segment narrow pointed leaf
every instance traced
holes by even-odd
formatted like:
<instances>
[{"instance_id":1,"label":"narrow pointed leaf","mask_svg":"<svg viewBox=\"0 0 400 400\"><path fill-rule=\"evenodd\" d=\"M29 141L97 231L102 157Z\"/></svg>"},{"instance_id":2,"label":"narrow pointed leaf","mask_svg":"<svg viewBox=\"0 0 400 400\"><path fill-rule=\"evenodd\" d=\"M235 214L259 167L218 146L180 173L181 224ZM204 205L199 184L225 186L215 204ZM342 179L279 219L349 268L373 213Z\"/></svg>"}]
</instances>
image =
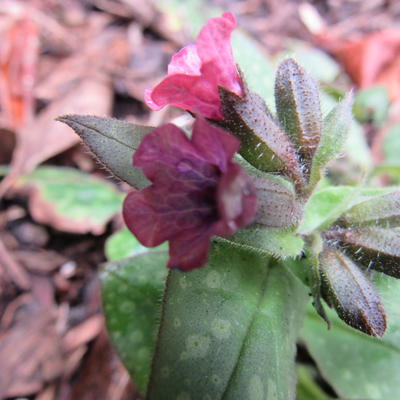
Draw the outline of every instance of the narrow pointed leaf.
<instances>
[{"instance_id":1,"label":"narrow pointed leaf","mask_svg":"<svg viewBox=\"0 0 400 400\"><path fill-rule=\"evenodd\" d=\"M343 229L333 230L329 231L325 234L328 239L336 240L347 249L348 253L359 263L370 270L376 270L400 279L400 228L386 228L370 226L366 227Z\"/></svg>"},{"instance_id":2,"label":"narrow pointed leaf","mask_svg":"<svg viewBox=\"0 0 400 400\"><path fill-rule=\"evenodd\" d=\"M238 97L234 94L220 87L220 93L223 105L225 118L224 127L240 139L241 143L240 153L250 164L259 169L265 171L281 171L291 178L297 187L300 188L304 185L304 180L296 153L288 136L273 118L262 98L255 94L247 91L244 100Z\"/></svg>"},{"instance_id":3,"label":"narrow pointed leaf","mask_svg":"<svg viewBox=\"0 0 400 400\"><path fill-rule=\"evenodd\" d=\"M152 356L155 346L160 310L160 301L167 272L165 265L167 261L167 253L152 250L120 261L107 263L101 276L103 305L108 331L121 359L129 372L135 384L141 392L145 392L149 376Z\"/></svg>"},{"instance_id":4,"label":"narrow pointed leaf","mask_svg":"<svg viewBox=\"0 0 400 400\"><path fill-rule=\"evenodd\" d=\"M308 170L310 166L311 160L320 139L322 127L322 116L319 97L319 89L315 80L308 74L304 70L295 60L289 58L283 61L278 68L275 83L275 94L277 114L280 122L291 139L294 143L302 161Z\"/></svg>"},{"instance_id":5,"label":"narrow pointed leaf","mask_svg":"<svg viewBox=\"0 0 400 400\"><path fill-rule=\"evenodd\" d=\"M78 134L93 153L100 163L103 165L118 178L128 183L135 188L139 189L143 188L150 183L144 176L140 169L132 166L132 158L142 139L153 128L145 126L137 125L116 119L104 118L92 116L70 115L58 117L58 121L66 123Z\"/></svg>"},{"instance_id":6,"label":"narrow pointed leaf","mask_svg":"<svg viewBox=\"0 0 400 400\"><path fill-rule=\"evenodd\" d=\"M319 144L315 152L312 163L310 176L309 189L311 191L322 177L324 169L329 161L331 161L339 156L346 141L352 118L353 95L350 93L327 115L324 121L322 132Z\"/></svg>"},{"instance_id":7,"label":"narrow pointed leaf","mask_svg":"<svg viewBox=\"0 0 400 400\"><path fill-rule=\"evenodd\" d=\"M323 297L327 303L337 311L339 317L349 325L369 335L382 337L386 329L386 316L380 298L372 284L353 261L338 251L330 249L326 249L321 253L319 266L321 275Z\"/></svg>"},{"instance_id":8,"label":"narrow pointed leaf","mask_svg":"<svg viewBox=\"0 0 400 400\"><path fill-rule=\"evenodd\" d=\"M214 246L208 266L188 273L173 270L169 276L165 295L159 335L147 399L262 399L270 400L277 399L293 400L295 396L295 377L294 364L295 342L302 315L306 294L304 287L284 266L268 265L268 260L264 257L238 249L226 243L219 243Z\"/></svg>"}]
</instances>

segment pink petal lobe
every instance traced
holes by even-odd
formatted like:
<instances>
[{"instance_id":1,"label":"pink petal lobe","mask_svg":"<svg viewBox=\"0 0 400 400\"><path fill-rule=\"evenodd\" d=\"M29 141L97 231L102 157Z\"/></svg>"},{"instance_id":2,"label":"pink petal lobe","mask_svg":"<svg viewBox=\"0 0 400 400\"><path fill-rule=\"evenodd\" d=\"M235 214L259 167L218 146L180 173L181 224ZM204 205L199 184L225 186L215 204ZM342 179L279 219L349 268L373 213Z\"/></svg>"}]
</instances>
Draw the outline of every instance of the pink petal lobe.
<instances>
[{"instance_id":1,"label":"pink petal lobe","mask_svg":"<svg viewBox=\"0 0 400 400\"><path fill-rule=\"evenodd\" d=\"M236 20L232 13L224 13L220 18L211 18L202 29L196 41L197 51L202 63L202 67L201 71L206 80L218 80L218 85L222 86L242 97L242 91L239 78L234 59L230 42L231 34L236 26Z\"/></svg>"},{"instance_id":2,"label":"pink petal lobe","mask_svg":"<svg viewBox=\"0 0 400 400\"><path fill-rule=\"evenodd\" d=\"M196 45L192 44L183 48L174 55L173 56L168 66L168 75L177 74L184 74L189 75L200 76L201 72L201 61L199 55L198 56Z\"/></svg>"},{"instance_id":3,"label":"pink petal lobe","mask_svg":"<svg viewBox=\"0 0 400 400\"><path fill-rule=\"evenodd\" d=\"M219 96L217 87L212 84L201 76L196 76L180 74L175 74L167 77L154 88L149 97L150 101L146 101L150 108L156 106L161 108L167 105L175 106L212 119L222 120L223 118Z\"/></svg>"},{"instance_id":4,"label":"pink petal lobe","mask_svg":"<svg viewBox=\"0 0 400 400\"><path fill-rule=\"evenodd\" d=\"M158 111L162 109L164 107L157 104L153 101L152 96L153 89L146 88L144 92L144 99L146 104L150 109L154 111Z\"/></svg>"}]
</instances>

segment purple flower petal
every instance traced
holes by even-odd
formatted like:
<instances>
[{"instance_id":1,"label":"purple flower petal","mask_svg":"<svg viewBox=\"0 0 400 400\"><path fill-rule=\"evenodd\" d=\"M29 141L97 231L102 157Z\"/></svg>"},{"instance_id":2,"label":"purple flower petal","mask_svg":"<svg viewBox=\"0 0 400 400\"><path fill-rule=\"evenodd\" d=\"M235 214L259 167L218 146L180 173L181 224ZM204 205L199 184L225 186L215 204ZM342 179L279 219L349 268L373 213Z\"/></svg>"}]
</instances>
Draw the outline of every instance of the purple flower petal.
<instances>
[{"instance_id":1,"label":"purple flower petal","mask_svg":"<svg viewBox=\"0 0 400 400\"><path fill-rule=\"evenodd\" d=\"M133 232L141 243L150 247L157 246L168 239L170 243L170 254L169 267L187 270L202 266L207 260L210 238L216 234L228 236L252 220L256 212L255 190L249 178L238 164L231 161L233 155L239 146L238 140L224 131L209 124L203 119L196 119L192 139L188 138L182 130L171 124L155 129L145 136L134 157L134 165L141 168L152 185L140 191L131 192L124 201L123 215L128 228Z\"/></svg>"}]
</instances>

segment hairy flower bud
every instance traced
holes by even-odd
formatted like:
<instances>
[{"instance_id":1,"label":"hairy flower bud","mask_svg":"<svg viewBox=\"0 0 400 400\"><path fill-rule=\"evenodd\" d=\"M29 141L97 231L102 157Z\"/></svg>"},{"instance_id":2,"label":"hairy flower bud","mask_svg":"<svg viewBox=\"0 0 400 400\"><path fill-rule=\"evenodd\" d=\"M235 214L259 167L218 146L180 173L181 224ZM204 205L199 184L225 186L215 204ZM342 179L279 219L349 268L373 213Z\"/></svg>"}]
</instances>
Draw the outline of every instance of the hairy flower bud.
<instances>
[{"instance_id":1,"label":"hairy flower bud","mask_svg":"<svg viewBox=\"0 0 400 400\"><path fill-rule=\"evenodd\" d=\"M382 337L386 329L386 316L379 296L371 283L368 279L353 261L338 251L331 249L325 249L320 255L319 269L321 276L321 293L326 302L337 311L339 317L349 325L369 335Z\"/></svg>"}]
</instances>

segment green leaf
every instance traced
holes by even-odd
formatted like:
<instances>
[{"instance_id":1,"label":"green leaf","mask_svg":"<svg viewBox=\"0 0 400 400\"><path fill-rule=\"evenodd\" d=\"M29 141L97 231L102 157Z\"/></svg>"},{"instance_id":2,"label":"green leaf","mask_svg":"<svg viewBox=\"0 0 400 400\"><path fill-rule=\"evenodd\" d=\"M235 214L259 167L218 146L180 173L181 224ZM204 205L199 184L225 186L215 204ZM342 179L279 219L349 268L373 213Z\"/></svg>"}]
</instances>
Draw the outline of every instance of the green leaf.
<instances>
[{"instance_id":1,"label":"green leaf","mask_svg":"<svg viewBox=\"0 0 400 400\"><path fill-rule=\"evenodd\" d=\"M296 400L333 400L333 398L324 393L314 380L315 371L310 367L303 365L298 365L297 372L298 370L298 375L297 396Z\"/></svg>"},{"instance_id":2,"label":"green leaf","mask_svg":"<svg viewBox=\"0 0 400 400\"><path fill-rule=\"evenodd\" d=\"M301 334L302 338L324 377L333 387L340 396L349 400L369 399L378 400L391 400L400 398L399 372L400 368L400 315L398 311L398 306L400 302L400 281L377 273L375 277L375 283L382 298L388 317L389 328L386 334L382 339L372 338L344 324L332 311L328 310L333 326L332 330L327 330L326 327L314 311L310 308Z\"/></svg>"},{"instance_id":3,"label":"green leaf","mask_svg":"<svg viewBox=\"0 0 400 400\"><path fill-rule=\"evenodd\" d=\"M147 399L243 399L292 400L294 396L295 377L294 365L295 343L306 295L304 286L283 266L271 263L264 257L221 242L214 245L208 266L186 273L175 270L168 277L160 330Z\"/></svg>"},{"instance_id":4,"label":"green leaf","mask_svg":"<svg viewBox=\"0 0 400 400\"><path fill-rule=\"evenodd\" d=\"M345 144L352 119L352 111L353 97L351 93L350 93L329 113L325 119L322 133L319 144L315 152L313 159L310 176L309 191L311 191L322 177L324 168L326 167L327 163L337 157L343 149L344 144Z\"/></svg>"},{"instance_id":5,"label":"green leaf","mask_svg":"<svg viewBox=\"0 0 400 400\"><path fill-rule=\"evenodd\" d=\"M301 42L297 42L296 46L292 50L293 52L289 55L292 57L315 79L322 82L327 83L334 81L340 72L340 66L333 58L323 51L315 47L310 47L309 43Z\"/></svg>"},{"instance_id":6,"label":"green leaf","mask_svg":"<svg viewBox=\"0 0 400 400\"><path fill-rule=\"evenodd\" d=\"M303 219L298 229L298 232L306 234L316 230L320 231L326 228L337 219L351 206L352 202L359 192L361 188L357 188L346 186L340 187L329 187L316 192L311 196L305 207Z\"/></svg>"},{"instance_id":7,"label":"green leaf","mask_svg":"<svg viewBox=\"0 0 400 400\"><path fill-rule=\"evenodd\" d=\"M82 233L91 232L98 235L104 232L106 223L117 213L121 210L123 194L117 191L116 187L105 180L72 168L60 167L49 167L41 166L31 173L18 178L17 184L31 188L29 205L30 211L34 219L42 223L50 224L57 229L64 231Z\"/></svg>"},{"instance_id":8,"label":"green leaf","mask_svg":"<svg viewBox=\"0 0 400 400\"><path fill-rule=\"evenodd\" d=\"M104 118L92 116L70 115L58 117L58 121L66 123L78 134L100 162L118 178L128 183L137 189L141 189L148 185L149 181L144 176L140 168L132 167L132 158L134 153L138 148L143 137L153 128L145 126L137 125L116 119Z\"/></svg>"},{"instance_id":9,"label":"green leaf","mask_svg":"<svg viewBox=\"0 0 400 400\"><path fill-rule=\"evenodd\" d=\"M124 228L108 237L105 244L105 250L106 256L109 261L116 261L154 250L167 249L168 247L167 241L161 245L151 249L142 245L128 229L124 227Z\"/></svg>"},{"instance_id":10,"label":"green leaf","mask_svg":"<svg viewBox=\"0 0 400 400\"><path fill-rule=\"evenodd\" d=\"M380 86L375 86L360 91L356 94L353 111L356 118L363 123L371 121L376 125L379 126L383 124L387 118L390 102L387 88Z\"/></svg>"},{"instance_id":11,"label":"green leaf","mask_svg":"<svg viewBox=\"0 0 400 400\"><path fill-rule=\"evenodd\" d=\"M400 166L400 124L397 124L390 129L385 138L383 146L383 151L385 158L385 164L394 165L398 167ZM397 174L400 175L400 173Z\"/></svg>"},{"instance_id":12,"label":"green leaf","mask_svg":"<svg viewBox=\"0 0 400 400\"><path fill-rule=\"evenodd\" d=\"M149 251L130 258L106 264L101 276L103 305L109 334L124 364L128 370L135 384L141 392L145 392L149 376L152 356L155 346L159 317L160 301L167 272L166 264L167 260L167 252Z\"/></svg>"},{"instance_id":13,"label":"green leaf","mask_svg":"<svg viewBox=\"0 0 400 400\"><path fill-rule=\"evenodd\" d=\"M268 227L258 224L254 224L237 232L235 235L227 239L218 238L218 240L231 242L235 245L241 247L250 251L283 259L291 257L296 257L300 255L304 246L304 242L302 238L293 231L286 229Z\"/></svg>"},{"instance_id":14,"label":"green leaf","mask_svg":"<svg viewBox=\"0 0 400 400\"><path fill-rule=\"evenodd\" d=\"M247 84L251 91L255 91L258 95L262 97L268 106L273 110L274 104L274 82L275 68L271 61L260 46L257 41L252 38L242 30L235 30L232 35L232 44L234 56L236 62L243 73Z\"/></svg>"},{"instance_id":15,"label":"green leaf","mask_svg":"<svg viewBox=\"0 0 400 400\"><path fill-rule=\"evenodd\" d=\"M285 60L279 65L275 82L275 97L277 113L280 122L289 136L296 146L296 150L305 164L308 172L310 162L320 139L322 127L322 117L319 96L319 89L315 80L299 65L292 59L290 58Z\"/></svg>"}]
</instances>

